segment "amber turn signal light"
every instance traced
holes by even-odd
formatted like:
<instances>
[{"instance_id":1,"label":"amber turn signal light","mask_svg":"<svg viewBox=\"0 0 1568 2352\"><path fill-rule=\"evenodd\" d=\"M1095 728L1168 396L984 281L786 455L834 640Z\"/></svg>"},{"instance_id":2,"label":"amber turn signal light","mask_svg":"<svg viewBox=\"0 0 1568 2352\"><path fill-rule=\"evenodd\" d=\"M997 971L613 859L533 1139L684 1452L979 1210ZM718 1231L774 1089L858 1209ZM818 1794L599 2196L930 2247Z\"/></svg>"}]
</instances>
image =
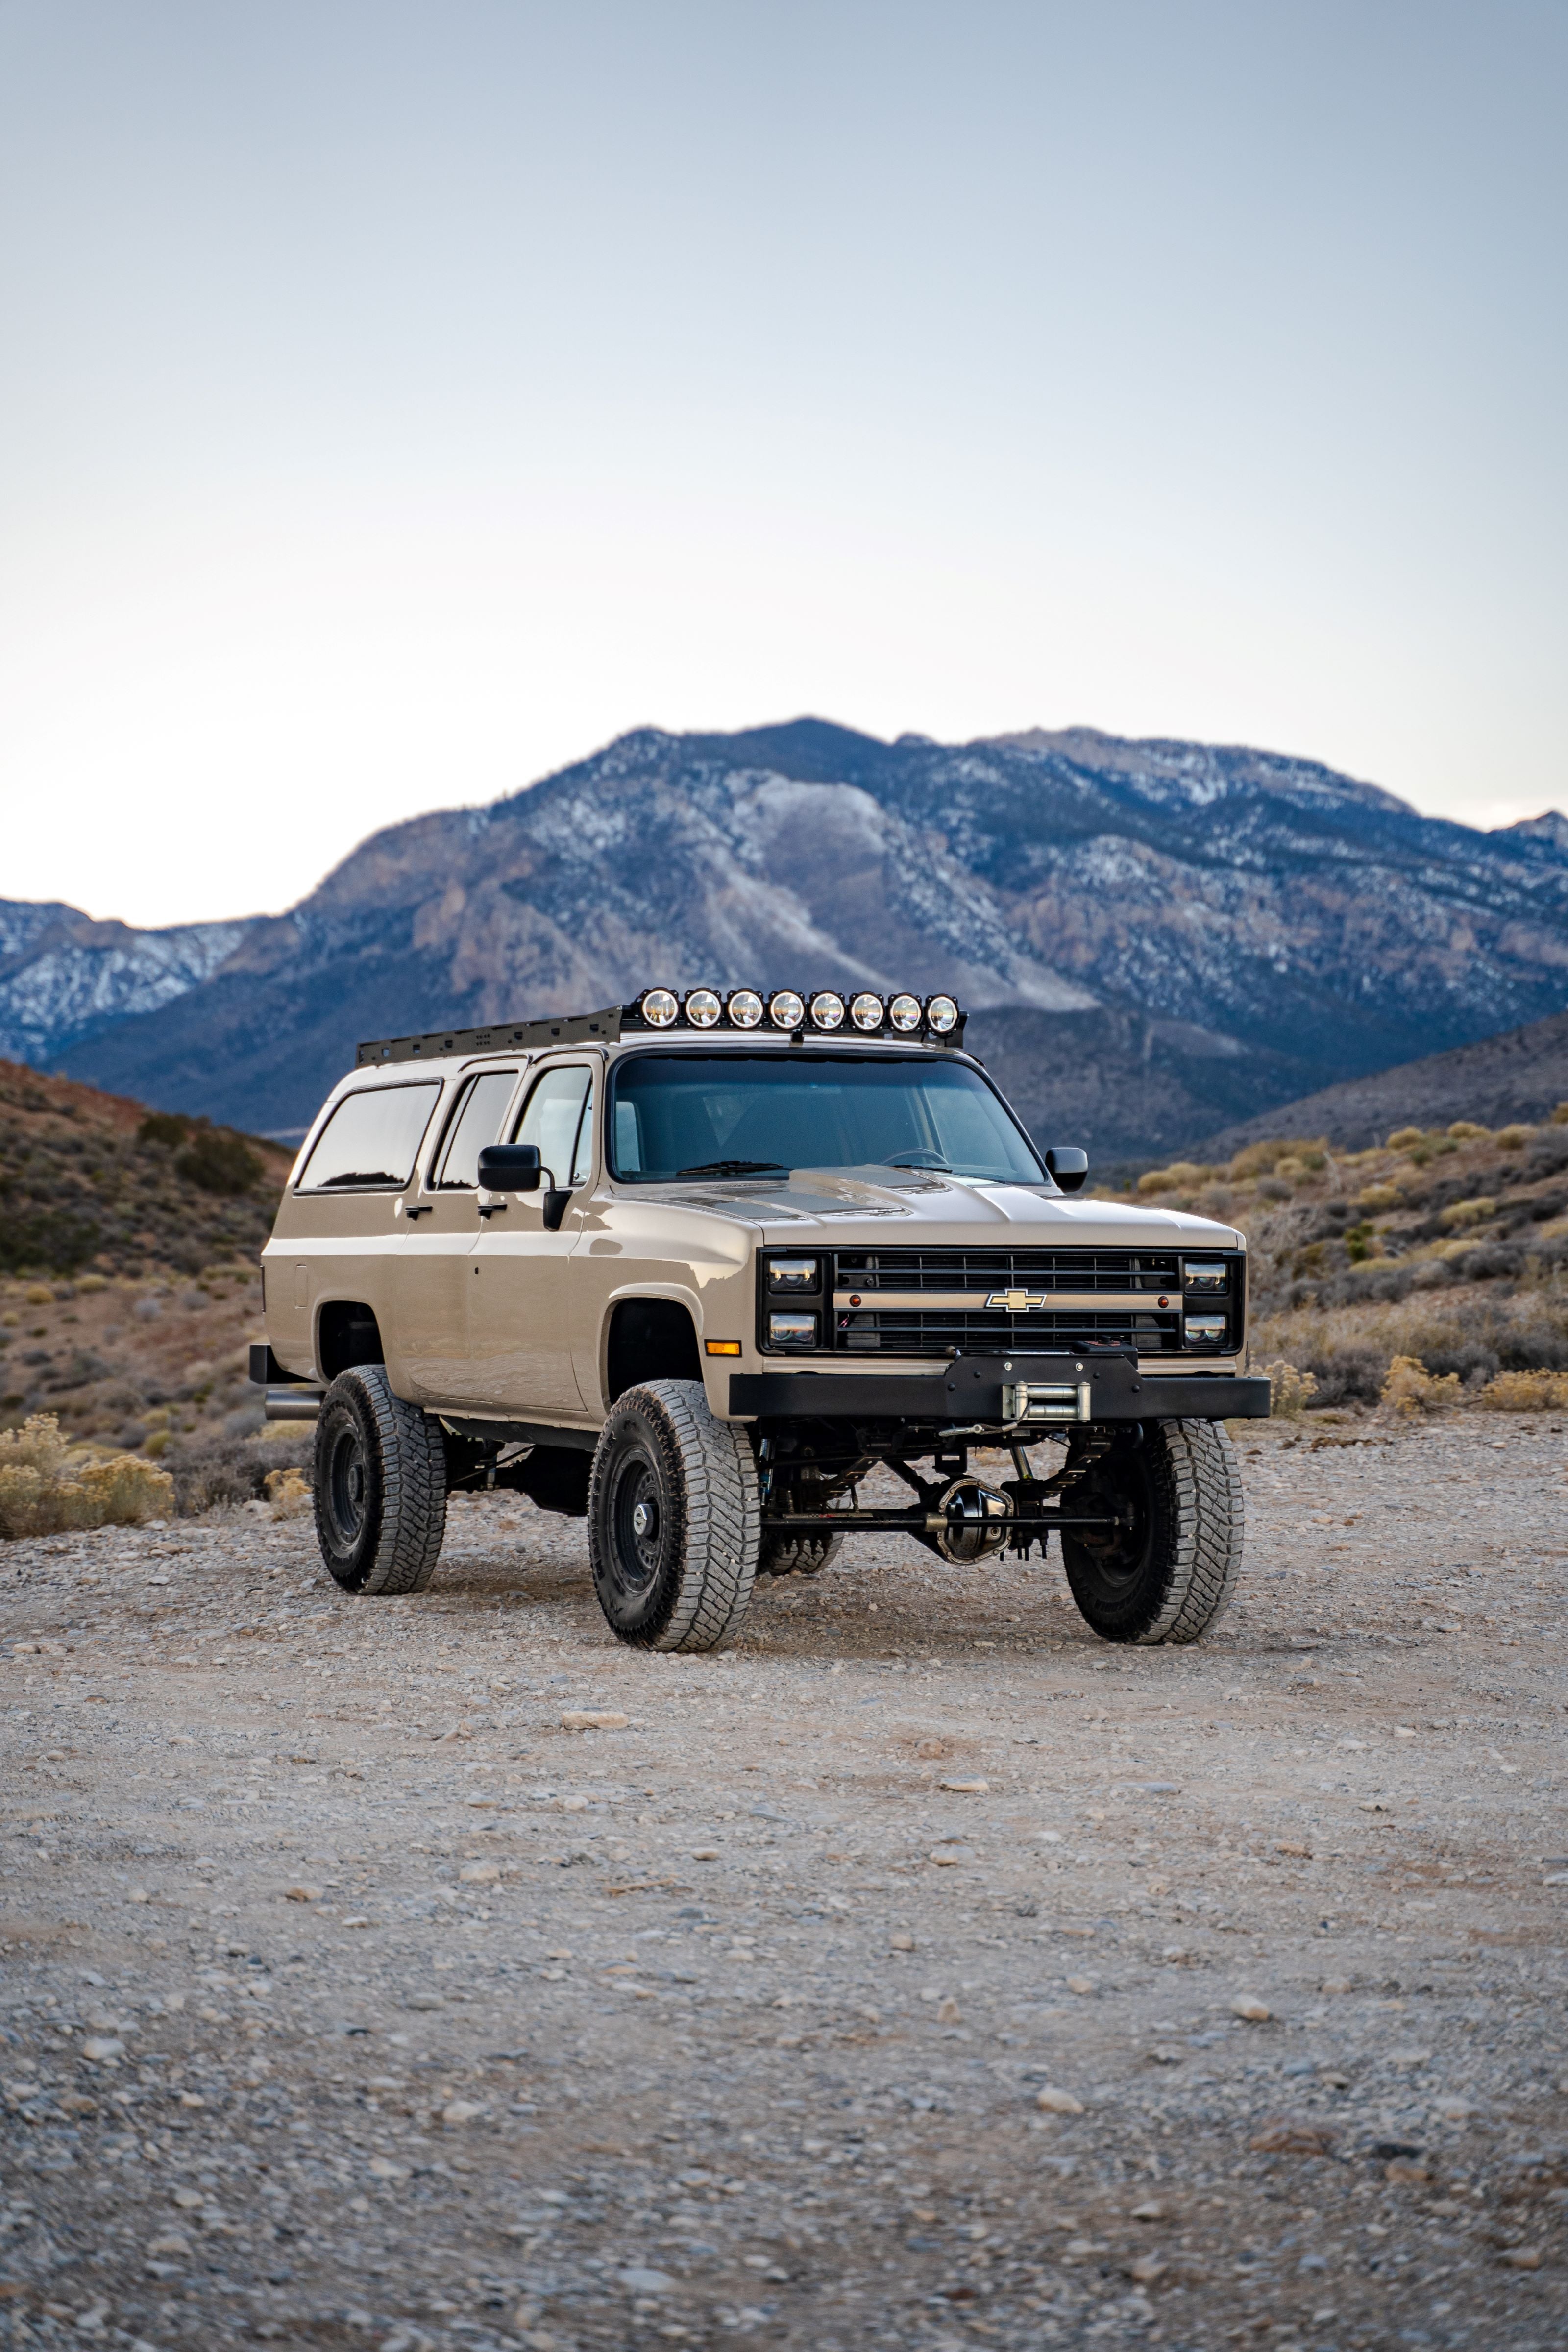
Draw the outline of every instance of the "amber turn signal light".
<instances>
[{"instance_id":1,"label":"amber turn signal light","mask_svg":"<svg viewBox=\"0 0 1568 2352\"><path fill-rule=\"evenodd\" d=\"M706 1352L709 1356L737 1357L742 1353L741 1342L732 1340L707 1339L704 1343Z\"/></svg>"}]
</instances>

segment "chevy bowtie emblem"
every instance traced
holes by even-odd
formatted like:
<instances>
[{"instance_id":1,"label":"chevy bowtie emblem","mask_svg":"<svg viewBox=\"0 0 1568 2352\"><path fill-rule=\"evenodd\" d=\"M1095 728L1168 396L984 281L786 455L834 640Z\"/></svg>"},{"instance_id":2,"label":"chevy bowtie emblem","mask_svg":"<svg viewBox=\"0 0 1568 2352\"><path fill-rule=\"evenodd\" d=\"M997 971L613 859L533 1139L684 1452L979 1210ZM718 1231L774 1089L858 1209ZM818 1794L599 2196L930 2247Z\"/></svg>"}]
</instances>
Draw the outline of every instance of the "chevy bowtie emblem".
<instances>
[{"instance_id":1,"label":"chevy bowtie emblem","mask_svg":"<svg viewBox=\"0 0 1568 2352\"><path fill-rule=\"evenodd\" d=\"M1046 1295L1030 1293L1019 1288L1011 1288L991 1294L986 1299L987 1308L1004 1308L1010 1313L1018 1314L1028 1308L1044 1307Z\"/></svg>"}]
</instances>

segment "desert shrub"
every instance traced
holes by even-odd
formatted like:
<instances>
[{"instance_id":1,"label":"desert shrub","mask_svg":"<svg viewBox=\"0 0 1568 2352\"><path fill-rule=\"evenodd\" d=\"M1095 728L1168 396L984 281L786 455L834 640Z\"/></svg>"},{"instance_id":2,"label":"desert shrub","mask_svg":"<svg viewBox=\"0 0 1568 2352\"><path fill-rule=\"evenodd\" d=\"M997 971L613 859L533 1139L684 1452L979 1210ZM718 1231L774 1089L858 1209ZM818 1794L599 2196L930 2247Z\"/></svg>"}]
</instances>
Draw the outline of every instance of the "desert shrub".
<instances>
[{"instance_id":1,"label":"desert shrub","mask_svg":"<svg viewBox=\"0 0 1568 2352\"><path fill-rule=\"evenodd\" d=\"M1558 1104L1551 1114L1551 1122L1559 1125L1568 1125L1568 1100Z\"/></svg>"},{"instance_id":2,"label":"desert shrub","mask_svg":"<svg viewBox=\"0 0 1568 2352\"><path fill-rule=\"evenodd\" d=\"M1277 1202L1287 1200L1291 1196L1291 1184L1276 1176L1270 1175L1259 1180L1257 1188L1258 1198L1263 1201Z\"/></svg>"},{"instance_id":3,"label":"desert shrub","mask_svg":"<svg viewBox=\"0 0 1568 2352\"><path fill-rule=\"evenodd\" d=\"M287 1441L272 1442L263 1454L257 1444L244 1438L224 1437L171 1448L162 1458L173 1476L176 1507L181 1516L195 1516L216 1506L236 1506L268 1496L268 1475L303 1466L313 1449L313 1435L308 1432ZM278 1459L280 1452L296 1455L294 1462Z\"/></svg>"},{"instance_id":4,"label":"desert shrub","mask_svg":"<svg viewBox=\"0 0 1568 2352\"><path fill-rule=\"evenodd\" d=\"M1388 1212L1401 1205L1402 1195L1396 1188L1389 1184L1378 1182L1365 1187L1357 1197L1356 1206L1363 1212L1373 1213Z\"/></svg>"},{"instance_id":5,"label":"desert shrub","mask_svg":"<svg viewBox=\"0 0 1568 2352\"><path fill-rule=\"evenodd\" d=\"M1320 1383L1317 1402L1324 1406L1350 1403L1373 1403L1377 1400L1388 1364L1385 1355L1374 1347L1359 1347L1343 1345L1324 1355L1314 1376Z\"/></svg>"},{"instance_id":6,"label":"desert shrub","mask_svg":"<svg viewBox=\"0 0 1568 2352\"><path fill-rule=\"evenodd\" d=\"M68 1208L9 1209L0 1222L0 1273L18 1273L25 1269L44 1269L69 1276L97 1255L103 1236L94 1218Z\"/></svg>"},{"instance_id":7,"label":"desert shrub","mask_svg":"<svg viewBox=\"0 0 1568 2352\"><path fill-rule=\"evenodd\" d=\"M1479 1196L1474 1198L1463 1199L1443 1209L1439 1214L1439 1223L1445 1227L1451 1228L1479 1223L1496 1213L1497 1204L1495 1198L1490 1196Z\"/></svg>"},{"instance_id":8,"label":"desert shrub","mask_svg":"<svg viewBox=\"0 0 1568 2352\"><path fill-rule=\"evenodd\" d=\"M141 1143L155 1143L173 1150L182 1146L190 1131L192 1124L191 1118L177 1113L163 1113L152 1112L144 1117L138 1129L137 1140Z\"/></svg>"},{"instance_id":9,"label":"desert shrub","mask_svg":"<svg viewBox=\"0 0 1568 2352\"><path fill-rule=\"evenodd\" d=\"M1234 1156L1227 1171L1232 1181L1245 1181L1272 1171L1279 1159L1296 1148L1293 1139L1277 1139L1258 1141L1245 1148Z\"/></svg>"},{"instance_id":10,"label":"desert shrub","mask_svg":"<svg viewBox=\"0 0 1568 2352\"><path fill-rule=\"evenodd\" d=\"M1522 1150L1535 1130L1530 1125L1517 1122L1509 1124L1497 1131L1495 1140L1500 1149L1510 1151Z\"/></svg>"},{"instance_id":11,"label":"desert shrub","mask_svg":"<svg viewBox=\"0 0 1568 2352\"><path fill-rule=\"evenodd\" d=\"M300 1516L312 1508L312 1486L301 1468L290 1467L266 1472L263 1483L265 1495L271 1504L273 1516L276 1519L287 1519Z\"/></svg>"},{"instance_id":12,"label":"desert shrub","mask_svg":"<svg viewBox=\"0 0 1568 2352\"><path fill-rule=\"evenodd\" d=\"M1555 1126L1552 1130L1539 1132L1532 1138L1528 1149L1525 1181L1556 1174L1568 1166L1568 1128Z\"/></svg>"},{"instance_id":13,"label":"desert shrub","mask_svg":"<svg viewBox=\"0 0 1568 2352\"><path fill-rule=\"evenodd\" d=\"M1390 1134L1387 1139L1387 1148L1392 1150L1405 1150L1425 1141L1425 1131L1418 1127L1406 1126Z\"/></svg>"},{"instance_id":14,"label":"desert shrub","mask_svg":"<svg viewBox=\"0 0 1568 2352\"><path fill-rule=\"evenodd\" d=\"M1207 1180L1213 1171L1206 1166L1187 1162L1176 1162L1166 1168L1146 1171L1139 1180L1137 1190L1142 1195L1186 1189L1202 1183Z\"/></svg>"},{"instance_id":15,"label":"desert shrub","mask_svg":"<svg viewBox=\"0 0 1568 2352\"><path fill-rule=\"evenodd\" d=\"M82 1295L95 1295L103 1291L109 1286L107 1277L98 1274L87 1274L80 1277L76 1286Z\"/></svg>"},{"instance_id":16,"label":"desert shrub","mask_svg":"<svg viewBox=\"0 0 1568 2352\"><path fill-rule=\"evenodd\" d=\"M1464 1251L1450 1260L1451 1271L1461 1280L1475 1281L1517 1277L1525 1268L1525 1252L1517 1245L1494 1241L1481 1243Z\"/></svg>"},{"instance_id":17,"label":"desert shrub","mask_svg":"<svg viewBox=\"0 0 1568 2352\"><path fill-rule=\"evenodd\" d=\"M1415 1268L1403 1261L1374 1260L1352 1266L1346 1273L1324 1286L1320 1295L1320 1304L1325 1307L1346 1306L1361 1302L1394 1303L1404 1299L1415 1285Z\"/></svg>"},{"instance_id":18,"label":"desert shrub","mask_svg":"<svg viewBox=\"0 0 1568 2352\"><path fill-rule=\"evenodd\" d=\"M20 1430L0 1432L0 1536L12 1538L112 1524L133 1525L170 1514L174 1501L174 1481L152 1465L128 1454L97 1457L71 1446L60 1433L57 1415L32 1415Z\"/></svg>"},{"instance_id":19,"label":"desert shrub","mask_svg":"<svg viewBox=\"0 0 1568 2352\"><path fill-rule=\"evenodd\" d=\"M1461 1382L1457 1373L1436 1377L1419 1359L1402 1355L1394 1358L1380 1392L1380 1402L1392 1406L1402 1414L1410 1415L1458 1402Z\"/></svg>"},{"instance_id":20,"label":"desert shrub","mask_svg":"<svg viewBox=\"0 0 1568 2352\"><path fill-rule=\"evenodd\" d=\"M1273 1417L1299 1418L1317 1394L1319 1385L1315 1376L1282 1360L1268 1363L1264 1369L1264 1375L1271 1382L1271 1413Z\"/></svg>"},{"instance_id":21,"label":"desert shrub","mask_svg":"<svg viewBox=\"0 0 1568 2352\"><path fill-rule=\"evenodd\" d=\"M1490 1410L1515 1412L1568 1409L1568 1373L1539 1370L1501 1370L1481 1390L1479 1402Z\"/></svg>"},{"instance_id":22,"label":"desert shrub","mask_svg":"<svg viewBox=\"0 0 1568 2352\"><path fill-rule=\"evenodd\" d=\"M1458 1142L1486 1139L1489 1137L1490 1130L1477 1122L1461 1119L1452 1122L1447 1129L1448 1137Z\"/></svg>"},{"instance_id":23,"label":"desert shrub","mask_svg":"<svg viewBox=\"0 0 1568 2352\"><path fill-rule=\"evenodd\" d=\"M237 1196L249 1191L264 1173L262 1162L239 1137L227 1130L202 1126L194 1130L189 1146L176 1157L175 1166L179 1173L205 1192L219 1196Z\"/></svg>"}]
</instances>

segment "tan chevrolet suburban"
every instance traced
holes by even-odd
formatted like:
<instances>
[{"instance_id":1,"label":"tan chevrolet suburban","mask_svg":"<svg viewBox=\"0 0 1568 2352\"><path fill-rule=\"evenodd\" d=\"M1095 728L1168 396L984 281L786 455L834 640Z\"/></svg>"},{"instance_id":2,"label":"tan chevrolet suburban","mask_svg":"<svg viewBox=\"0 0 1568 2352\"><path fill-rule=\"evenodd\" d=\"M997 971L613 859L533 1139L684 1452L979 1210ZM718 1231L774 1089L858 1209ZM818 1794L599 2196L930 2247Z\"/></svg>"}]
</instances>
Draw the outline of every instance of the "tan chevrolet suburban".
<instances>
[{"instance_id":1,"label":"tan chevrolet suburban","mask_svg":"<svg viewBox=\"0 0 1568 2352\"><path fill-rule=\"evenodd\" d=\"M1194 1641L1226 1607L1240 1567L1244 1505L1226 1420L1268 1412L1268 1383L1243 1377L1246 1256L1240 1234L1194 1216L1079 1197L1089 1169L1081 1150L1037 1150L977 1060L963 1050L964 1015L952 996L651 987L633 1003L583 1017L365 1043L301 1146L263 1261L267 1341L252 1352L270 1417L315 1420L315 1519L326 1567L347 1592L406 1594L428 1584L442 1545L447 1492L505 1486L587 1522L593 1578L606 1621L623 1643L665 1649L710 1649L737 1631L757 1574L816 1573L854 1530L902 1530L955 1566L1057 1537L1077 1606L1109 1642ZM1010 1452L1014 1476L987 1481L969 1465L973 1449ZM858 1486L880 1466L909 1499L861 1504Z\"/></svg>"}]
</instances>

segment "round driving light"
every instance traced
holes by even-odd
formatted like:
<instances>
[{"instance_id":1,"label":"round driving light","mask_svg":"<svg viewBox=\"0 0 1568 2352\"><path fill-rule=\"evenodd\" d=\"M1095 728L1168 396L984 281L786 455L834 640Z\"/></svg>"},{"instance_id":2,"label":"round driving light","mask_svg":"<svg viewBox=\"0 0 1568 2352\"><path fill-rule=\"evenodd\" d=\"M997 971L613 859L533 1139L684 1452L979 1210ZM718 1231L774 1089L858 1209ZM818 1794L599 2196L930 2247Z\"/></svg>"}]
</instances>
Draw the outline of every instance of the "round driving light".
<instances>
[{"instance_id":1,"label":"round driving light","mask_svg":"<svg viewBox=\"0 0 1568 2352\"><path fill-rule=\"evenodd\" d=\"M867 992L855 995L850 1007L850 1016L856 1027L868 1032L880 1029L883 1018L883 1007L879 996Z\"/></svg>"},{"instance_id":2,"label":"round driving light","mask_svg":"<svg viewBox=\"0 0 1568 2352\"><path fill-rule=\"evenodd\" d=\"M769 1001L768 1010L773 1024L782 1030L793 1030L800 1026L805 1017L805 1007L801 996L791 989L773 992Z\"/></svg>"},{"instance_id":3,"label":"round driving light","mask_svg":"<svg viewBox=\"0 0 1568 2352\"><path fill-rule=\"evenodd\" d=\"M727 1002L728 1018L731 1025L747 1030L755 1028L762 1021L763 1010L762 999L758 993L749 989L739 989L731 992Z\"/></svg>"},{"instance_id":4,"label":"round driving light","mask_svg":"<svg viewBox=\"0 0 1568 2352\"><path fill-rule=\"evenodd\" d=\"M641 1009L644 1018L649 1025L658 1028L665 1028L674 1024L679 1016L679 1003L675 993L667 988L658 987L646 991L641 1000Z\"/></svg>"},{"instance_id":5,"label":"round driving light","mask_svg":"<svg viewBox=\"0 0 1568 2352\"><path fill-rule=\"evenodd\" d=\"M812 999L811 1016L814 1026L821 1030L835 1030L842 1024L845 1015L845 1006L841 997L833 992L820 992Z\"/></svg>"},{"instance_id":6,"label":"round driving light","mask_svg":"<svg viewBox=\"0 0 1568 2352\"><path fill-rule=\"evenodd\" d=\"M711 989L700 988L689 992L685 1008L688 1021L696 1027L706 1029L715 1026L720 1020L722 1010L720 998Z\"/></svg>"},{"instance_id":7,"label":"round driving light","mask_svg":"<svg viewBox=\"0 0 1568 2352\"><path fill-rule=\"evenodd\" d=\"M907 1034L919 1029L921 1018L921 1007L919 999L910 993L900 993L893 998L889 1008L889 1018L893 1027L901 1033Z\"/></svg>"},{"instance_id":8,"label":"round driving light","mask_svg":"<svg viewBox=\"0 0 1568 2352\"><path fill-rule=\"evenodd\" d=\"M926 1009L926 1017L929 1026L939 1034L946 1034L953 1029L958 1020L958 1009L954 1001L949 995L938 994L929 1000Z\"/></svg>"}]
</instances>

